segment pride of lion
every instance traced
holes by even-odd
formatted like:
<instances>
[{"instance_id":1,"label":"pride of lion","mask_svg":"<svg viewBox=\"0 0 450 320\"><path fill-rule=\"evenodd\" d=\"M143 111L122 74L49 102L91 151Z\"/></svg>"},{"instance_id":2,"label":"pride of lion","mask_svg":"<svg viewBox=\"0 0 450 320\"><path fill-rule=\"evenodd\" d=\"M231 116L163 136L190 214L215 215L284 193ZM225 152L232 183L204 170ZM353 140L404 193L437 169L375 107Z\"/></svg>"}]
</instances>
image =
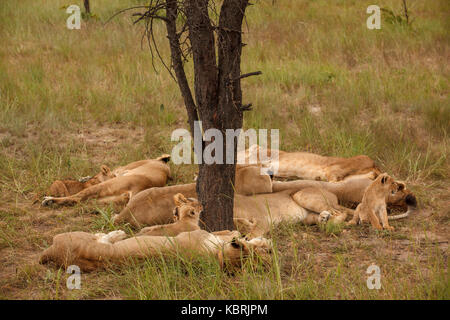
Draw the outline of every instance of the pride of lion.
<instances>
[{"instance_id":1,"label":"pride of lion","mask_svg":"<svg viewBox=\"0 0 450 320\"><path fill-rule=\"evenodd\" d=\"M99 174L85 181L67 180L57 181L52 185L41 205L65 206L95 199L102 203L123 203L125 207L111 220L116 225L127 223L140 230L130 237L123 231L117 230L106 234L100 233L70 232L56 235L51 246L43 252L40 259L41 263L52 262L59 266L77 265L83 270L88 271L114 264L123 263L130 259L140 259L162 255L203 255L215 257L222 267L238 268L243 260L260 256L267 262L272 250L270 231L282 222L300 222L307 225L331 223L342 223L351 218L347 225L369 222L376 230L393 230L388 221L407 217L417 207L416 199L403 182L397 181L386 173L382 173L371 158L363 155L350 158L327 157L305 152L279 152L275 173L267 169L267 161L259 157L262 148L255 144L245 151L245 158L255 157L256 164L240 164L236 166L234 211L235 230L226 230L210 233L202 229L201 215L203 206L198 202L195 183L165 186L170 177L169 156L165 155L153 160L142 160L112 170L103 165ZM296 177L294 181L274 181L273 176L281 178ZM388 215L388 209L402 209L402 214ZM269 157L269 162L273 165L272 150L266 149L266 153Z\"/></svg>"}]
</instances>

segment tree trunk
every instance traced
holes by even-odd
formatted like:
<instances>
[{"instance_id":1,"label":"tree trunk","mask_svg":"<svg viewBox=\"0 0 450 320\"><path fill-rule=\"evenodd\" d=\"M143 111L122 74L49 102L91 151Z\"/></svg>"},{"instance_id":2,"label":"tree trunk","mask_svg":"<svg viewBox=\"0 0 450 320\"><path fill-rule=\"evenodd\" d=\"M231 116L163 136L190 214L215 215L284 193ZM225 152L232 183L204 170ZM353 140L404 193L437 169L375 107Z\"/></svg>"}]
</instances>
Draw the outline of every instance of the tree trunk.
<instances>
[{"instance_id":1,"label":"tree trunk","mask_svg":"<svg viewBox=\"0 0 450 320\"><path fill-rule=\"evenodd\" d=\"M197 192L199 199L203 206L203 212L201 216L202 227L208 231L229 230L234 229L233 220L234 186L235 177L237 138L233 140L234 164L225 164L225 159L227 147L226 136L226 129L242 129L243 113L242 108L242 95L240 83L240 58L242 45L241 32L242 23L248 0L224 0L220 11L217 42L218 60L216 56L216 47L214 33L215 28L211 23L208 12L208 0L185 0L187 23L194 65L194 81L195 105L185 77L179 46L179 40L176 35L176 27L177 5L175 0L167 0L167 19L166 24L171 48L172 62L183 97L187 108L191 133L194 134L194 121L198 119L202 122L202 130L217 129L222 133L223 141L222 151L224 164L206 164L202 162L199 166L199 173L197 181ZM213 141L202 143L201 153ZM199 159L202 155L196 154Z\"/></svg>"},{"instance_id":2,"label":"tree trunk","mask_svg":"<svg viewBox=\"0 0 450 320\"><path fill-rule=\"evenodd\" d=\"M85 10L88 15L91 13L90 9L90 5L89 0L84 0L84 4Z\"/></svg>"}]
</instances>

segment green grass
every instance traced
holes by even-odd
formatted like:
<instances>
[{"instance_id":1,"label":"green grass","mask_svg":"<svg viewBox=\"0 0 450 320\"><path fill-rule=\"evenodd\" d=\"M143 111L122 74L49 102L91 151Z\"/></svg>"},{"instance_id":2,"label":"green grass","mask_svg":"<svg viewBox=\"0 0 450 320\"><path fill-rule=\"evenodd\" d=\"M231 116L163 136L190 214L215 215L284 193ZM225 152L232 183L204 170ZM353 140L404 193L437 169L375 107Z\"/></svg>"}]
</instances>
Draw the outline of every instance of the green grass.
<instances>
[{"instance_id":1,"label":"green grass","mask_svg":"<svg viewBox=\"0 0 450 320\"><path fill-rule=\"evenodd\" d=\"M156 59L154 71L146 42L141 46L142 26L133 26L130 15L120 15L105 25L105 21L120 9L147 1L141 0L92 0L91 8L95 17L82 22L82 30L69 30L64 26L68 16L61 7L72 3L62 0L45 2L5 0L0 7L0 257L5 268L0 274L1 298L44 298L48 299L97 298L164 299L346 299L449 299L448 258L444 247L438 244L422 245L411 236L425 231L448 237L450 103L449 98L449 1L407 1L412 24L394 23L382 15L382 30L368 30L366 8L372 1L284 0L261 0L247 10L242 66L243 73L261 70L263 75L242 80L244 103L253 103L254 110L245 114L244 128L280 128L282 150L305 150L326 155L343 156L366 154L376 160L383 170L406 182L418 197L422 208L433 213L428 217L417 217L395 223L400 229L388 234L379 234L360 228L343 229L339 226L328 224L322 228L282 224L273 232L277 248L272 265L268 270L247 268L232 275L223 273L212 260L188 261L153 259L119 268L83 275L81 292L65 290L66 273L62 270L36 265L36 254L48 247L54 234L69 231L107 232L115 229L108 220L117 208L85 205L59 210L44 209L31 204L34 194L44 192L54 179L92 175L103 163L112 167L129 162L170 152L175 143L170 141L170 133L177 128L188 128L186 111L176 84ZM367 290L365 269L375 260L382 270L382 290ZM174 184L192 182L196 167L171 165ZM168 63L169 53L162 23L155 29L161 53ZM402 9L400 0L383 0L376 4L401 16ZM190 61L186 66L188 78L192 80L192 65ZM409 252L408 259L403 259L402 252ZM121 225L130 234L136 231Z\"/></svg>"}]
</instances>

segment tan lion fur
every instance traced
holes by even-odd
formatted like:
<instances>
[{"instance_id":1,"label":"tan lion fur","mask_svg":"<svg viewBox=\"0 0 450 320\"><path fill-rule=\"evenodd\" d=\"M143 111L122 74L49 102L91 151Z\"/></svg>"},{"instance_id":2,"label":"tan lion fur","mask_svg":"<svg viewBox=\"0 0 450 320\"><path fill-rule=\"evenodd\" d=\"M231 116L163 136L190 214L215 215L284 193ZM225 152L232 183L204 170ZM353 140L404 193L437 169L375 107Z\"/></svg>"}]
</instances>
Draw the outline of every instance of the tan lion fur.
<instances>
[{"instance_id":1,"label":"tan lion fur","mask_svg":"<svg viewBox=\"0 0 450 320\"><path fill-rule=\"evenodd\" d=\"M300 190L311 187L322 188L336 195L340 204L347 206L355 205L354 207L362 201L365 191L372 183L377 178L355 176L342 181L333 183L321 181L299 180L284 182L274 181L272 184L273 192L275 192L292 189L293 190ZM417 204L416 198L412 192L406 188L406 184L400 181L396 181L398 188L396 192L389 194L387 201L388 208L399 209L402 211L409 211L415 208Z\"/></svg>"},{"instance_id":2,"label":"tan lion fur","mask_svg":"<svg viewBox=\"0 0 450 320\"><path fill-rule=\"evenodd\" d=\"M124 231L114 231L107 235L82 232L70 232L56 235L51 246L42 253L39 259L40 263L54 262L58 267L66 268L70 265L78 265L82 271L92 271L99 268L104 268L112 264L120 264L132 259L144 259L149 257L162 255L176 257L180 255L186 257L197 255L209 255L217 258L221 266L239 266L244 259L254 256L264 256L270 254L272 246L270 240L264 239L257 239L249 241L242 239L237 231L223 231L215 233L209 233L203 229L190 232L183 232L175 237L155 236L145 236L133 237L122 240L125 235Z\"/></svg>"},{"instance_id":3,"label":"tan lion fur","mask_svg":"<svg viewBox=\"0 0 450 320\"><path fill-rule=\"evenodd\" d=\"M293 216L300 215L295 218L306 223L317 223L322 212L327 210L330 214L341 213L339 221L343 219L343 215L352 214L350 210L341 205L349 202L358 203L362 201L364 192L374 180L364 177L355 177L350 179L336 183L302 180L287 182L269 182L274 193L258 194L251 196L235 194L234 222L236 227L243 233L248 233L255 228L256 223L263 227L255 234L261 234L261 230L266 230L270 225L267 220L267 213L266 202L269 198L270 209L280 213L281 220L288 218L291 214L289 210L293 210ZM171 222L174 207L173 200L173 194L182 193L187 197L197 197L195 190L195 184L188 184L145 190L133 198L122 212L114 217L114 223L128 222L134 226L165 224ZM415 197L405 188L403 183L397 182L399 189L388 197L389 204L410 206L411 202L415 207ZM249 214L245 214L246 206ZM262 213L259 216L254 211ZM316 203L312 204L315 198ZM410 197L413 201L409 202Z\"/></svg>"},{"instance_id":4,"label":"tan lion fur","mask_svg":"<svg viewBox=\"0 0 450 320\"><path fill-rule=\"evenodd\" d=\"M170 168L166 163L171 156L164 155L156 159L144 160L134 162L122 167L117 168L113 170L114 178L89 187L73 195L62 197L45 197L42 203L44 206L53 204L60 205L71 205L92 199L96 199L100 202L123 202L125 198L127 200L142 190L152 187L164 186L170 176Z\"/></svg>"},{"instance_id":5,"label":"tan lion fur","mask_svg":"<svg viewBox=\"0 0 450 320\"><path fill-rule=\"evenodd\" d=\"M335 182L340 181L352 176L364 175L368 175L372 172L379 174L380 172L375 163L372 159L365 155L360 155L348 158L323 156L307 152L292 152L278 151L278 163L275 158L276 152L270 149L264 149L257 145L252 145L245 153L246 162L249 158L260 162L261 156L267 156L278 169L274 171L274 177L289 178L294 177L302 179Z\"/></svg>"},{"instance_id":6,"label":"tan lion fur","mask_svg":"<svg viewBox=\"0 0 450 320\"><path fill-rule=\"evenodd\" d=\"M352 219L348 224L356 224L360 222L370 222L375 229L382 230L382 229L393 230L395 227L390 226L388 222L387 207L386 202L388 199L389 195L395 193L398 189L398 185L394 179L385 173L378 176L365 191L362 201L358 206Z\"/></svg>"},{"instance_id":7,"label":"tan lion fur","mask_svg":"<svg viewBox=\"0 0 450 320\"><path fill-rule=\"evenodd\" d=\"M186 198L197 198L196 187L195 183L178 185L156 188L152 188L141 192L131 199L127 205L118 215L114 216L113 221L116 224L124 222L128 222L135 227L140 227L144 225L150 226L170 223L172 221L174 205L173 202L173 196L178 193L182 193ZM267 193L272 191L272 182L269 174L261 174L261 165L240 166L238 165L236 170L235 187L236 193L248 195L260 193Z\"/></svg>"},{"instance_id":8,"label":"tan lion fur","mask_svg":"<svg viewBox=\"0 0 450 320\"><path fill-rule=\"evenodd\" d=\"M53 183L45 194L46 196L61 197L66 197L77 193L87 188L100 183L111 179L116 177L106 165L102 165L99 173L85 181L73 180L69 179L63 180L57 180L53 182Z\"/></svg>"},{"instance_id":9,"label":"tan lion fur","mask_svg":"<svg viewBox=\"0 0 450 320\"><path fill-rule=\"evenodd\" d=\"M173 197L175 205L174 214L174 223L147 227L143 228L137 235L139 236L143 235L160 236L175 236L183 232L199 230L199 219L202 211L202 207L198 200L192 198L186 199L180 192Z\"/></svg>"}]
</instances>

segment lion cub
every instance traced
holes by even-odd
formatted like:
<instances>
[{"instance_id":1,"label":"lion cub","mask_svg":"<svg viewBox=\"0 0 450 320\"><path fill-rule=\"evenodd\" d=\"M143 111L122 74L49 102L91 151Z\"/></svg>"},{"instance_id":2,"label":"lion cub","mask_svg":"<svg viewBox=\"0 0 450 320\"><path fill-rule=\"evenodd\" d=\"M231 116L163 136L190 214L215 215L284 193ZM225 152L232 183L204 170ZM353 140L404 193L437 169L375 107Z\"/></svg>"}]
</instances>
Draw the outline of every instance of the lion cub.
<instances>
[{"instance_id":1,"label":"lion cub","mask_svg":"<svg viewBox=\"0 0 450 320\"><path fill-rule=\"evenodd\" d=\"M136 235L140 236L142 235L151 236L175 236L183 232L199 230L199 217L203 209L200 203L196 199L190 198L186 199L183 194L179 193L173 197L176 206L174 210L174 223L170 224L153 226L144 228Z\"/></svg>"},{"instance_id":2,"label":"lion cub","mask_svg":"<svg viewBox=\"0 0 450 320\"><path fill-rule=\"evenodd\" d=\"M70 179L64 180L58 180L54 181L45 195L47 196L60 197L65 197L73 195L87 188L100 183L111 179L117 176L106 165L102 165L101 170L98 174L92 177L86 177L79 180L74 180Z\"/></svg>"},{"instance_id":3,"label":"lion cub","mask_svg":"<svg viewBox=\"0 0 450 320\"><path fill-rule=\"evenodd\" d=\"M357 207L353 217L348 224L354 225L360 222L366 222L370 221L373 227L379 230L385 229L394 230L395 227L389 226L386 204L386 201L390 194L397 192L398 186L394 179L384 172L376 178L369 186L364 193L362 201ZM380 225L380 219L382 225Z\"/></svg>"}]
</instances>

